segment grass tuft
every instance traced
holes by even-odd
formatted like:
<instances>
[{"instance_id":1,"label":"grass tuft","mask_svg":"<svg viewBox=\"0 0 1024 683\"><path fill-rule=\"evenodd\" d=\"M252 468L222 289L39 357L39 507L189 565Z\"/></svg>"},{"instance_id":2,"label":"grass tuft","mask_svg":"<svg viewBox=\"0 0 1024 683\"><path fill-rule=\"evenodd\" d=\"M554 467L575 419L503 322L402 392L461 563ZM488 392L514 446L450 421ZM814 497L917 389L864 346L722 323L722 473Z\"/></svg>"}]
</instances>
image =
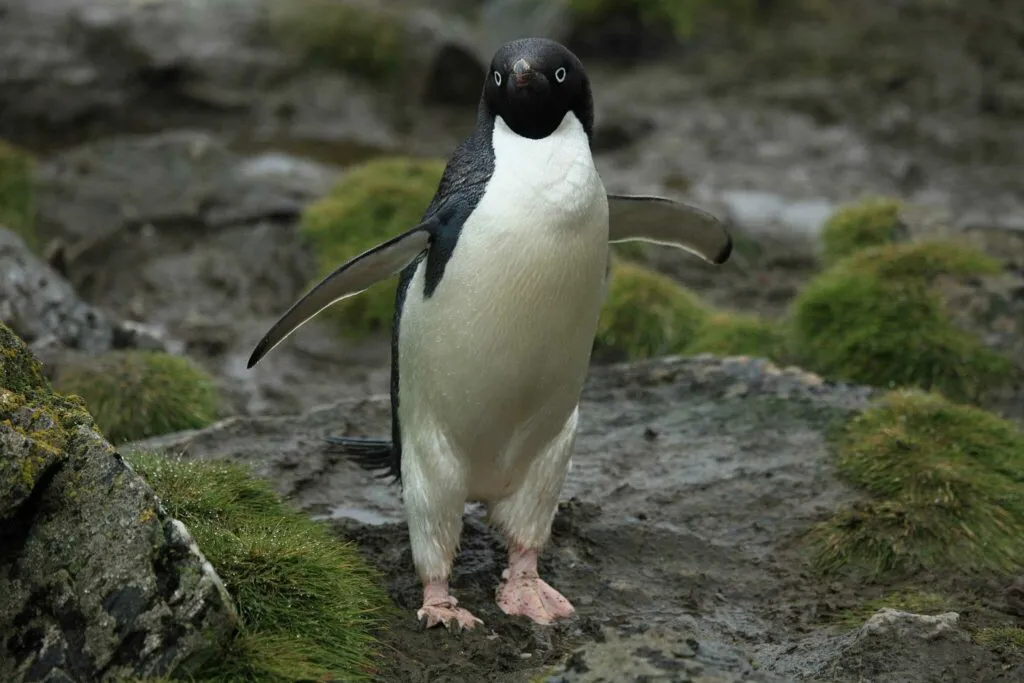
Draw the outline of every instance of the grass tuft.
<instances>
[{"instance_id":1,"label":"grass tuft","mask_svg":"<svg viewBox=\"0 0 1024 683\"><path fill-rule=\"evenodd\" d=\"M952 243L926 242L867 248L838 263L812 280L792 303L791 345L797 361L808 369L829 378L883 387L913 387L939 391L956 400L975 401L1012 378L1012 361L984 346L979 339L955 326L931 284L940 275L963 277L998 272L999 264L979 252Z\"/></svg>"},{"instance_id":2,"label":"grass tuft","mask_svg":"<svg viewBox=\"0 0 1024 683\"><path fill-rule=\"evenodd\" d=\"M825 573L848 572L874 577L918 571L1014 571L1024 567L1024 434L1015 425L979 408L955 404L936 394L904 390L889 393L833 435L839 472L846 480L871 495L871 499L845 509L812 531L816 567Z\"/></svg>"},{"instance_id":3,"label":"grass tuft","mask_svg":"<svg viewBox=\"0 0 1024 683\"><path fill-rule=\"evenodd\" d=\"M390 601L352 545L335 539L328 528L282 502L265 481L252 477L246 467L220 462L192 461L146 453L135 453L127 456L133 467L154 489L171 515L186 523L204 554L221 576L240 613L240 629L222 656L195 673L193 679L212 682L244 681L282 683L298 680L330 680L363 681L372 678L375 639L372 635Z\"/></svg>"},{"instance_id":4,"label":"grass tuft","mask_svg":"<svg viewBox=\"0 0 1024 683\"><path fill-rule=\"evenodd\" d=\"M341 0L272 0L268 7L268 29L272 37L285 48L302 56L307 63L334 68L374 80L383 80L393 77L401 66L403 58L403 28L398 13L372 3Z\"/></svg>"},{"instance_id":5,"label":"grass tuft","mask_svg":"<svg viewBox=\"0 0 1024 683\"><path fill-rule=\"evenodd\" d=\"M763 358L778 362L784 362L787 356L785 332L780 326L756 316L723 312L716 312L706 318L693 339L686 347L686 354L710 353L719 356L749 356Z\"/></svg>"},{"instance_id":6,"label":"grass tuft","mask_svg":"<svg viewBox=\"0 0 1024 683\"><path fill-rule=\"evenodd\" d=\"M824 225L821 233L823 261L829 265L833 264L866 248L894 243L899 239L904 228L900 218L901 202L888 198L873 198L841 207L831 215Z\"/></svg>"},{"instance_id":7,"label":"grass tuft","mask_svg":"<svg viewBox=\"0 0 1024 683\"><path fill-rule=\"evenodd\" d=\"M985 627L974 633L974 639L978 644L995 649L1017 653L1024 652L1024 629L1016 626Z\"/></svg>"},{"instance_id":8,"label":"grass tuft","mask_svg":"<svg viewBox=\"0 0 1024 683\"><path fill-rule=\"evenodd\" d=\"M613 263L607 298L602 309L595 341L595 350L620 356L629 360L681 353L697 332L709 314L703 303L694 295L666 276L633 263L617 261Z\"/></svg>"},{"instance_id":9,"label":"grass tuft","mask_svg":"<svg viewBox=\"0 0 1024 683\"><path fill-rule=\"evenodd\" d=\"M157 351L131 350L118 350L95 356L82 357L61 367L54 379L54 388L63 393L78 395L84 400L99 429L111 443L117 444L183 430L206 427L218 418L220 397L212 377L188 358Z\"/></svg>"},{"instance_id":10,"label":"grass tuft","mask_svg":"<svg viewBox=\"0 0 1024 683\"><path fill-rule=\"evenodd\" d=\"M38 253L40 245L35 226L35 206L33 178L33 160L29 153L0 140L0 227L6 227L21 237L32 250Z\"/></svg>"},{"instance_id":11,"label":"grass tuft","mask_svg":"<svg viewBox=\"0 0 1024 683\"><path fill-rule=\"evenodd\" d=\"M315 253L318 265L317 281L351 258L413 227L419 223L437 188L444 169L444 161L393 157L370 161L348 172L327 196L305 209L299 230ZM331 306L320 315L335 323L345 336L358 337L390 330L393 316L397 277Z\"/></svg>"},{"instance_id":12,"label":"grass tuft","mask_svg":"<svg viewBox=\"0 0 1024 683\"><path fill-rule=\"evenodd\" d=\"M683 38L691 36L703 22L715 17L724 17L734 22L748 23L756 16L759 4L756 0L569 0L568 9L581 19L595 21L610 19L623 12L636 12L641 21L651 26L669 26L676 37Z\"/></svg>"}]
</instances>

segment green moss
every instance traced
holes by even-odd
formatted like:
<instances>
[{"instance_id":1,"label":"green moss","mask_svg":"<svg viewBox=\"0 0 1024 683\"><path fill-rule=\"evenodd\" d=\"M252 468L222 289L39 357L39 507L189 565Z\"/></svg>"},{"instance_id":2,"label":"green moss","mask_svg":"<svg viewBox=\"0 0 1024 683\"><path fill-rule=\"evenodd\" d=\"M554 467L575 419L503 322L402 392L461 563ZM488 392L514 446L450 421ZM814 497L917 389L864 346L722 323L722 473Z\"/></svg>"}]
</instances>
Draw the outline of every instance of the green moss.
<instances>
[{"instance_id":1,"label":"green moss","mask_svg":"<svg viewBox=\"0 0 1024 683\"><path fill-rule=\"evenodd\" d=\"M444 169L444 161L414 159L397 157L374 160L351 170L326 197L308 207L303 213L300 231L315 253L318 265L317 281L354 256L417 225L435 193ZM377 284L364 292L335 304L320 315L336 323L344 335L356 337L391 329L397 278L388 282Z\"/></svg>"},{"instance_id":2,"label":"green moss","mask_svg":"<svg viewBox=\"0 0 1024 683\"><path fill-rule=\"evenodd\" d=\"M282 46L299 54L309 63L335 68L372 79L386 79L395 75L402 63L404 32L399 13L370 3L344 2L340 0L271 0L268 9L268 29L272 37Z\"/></svg>"},{"instance_id":3,"label":"green moss","mask_svg":"<svg viewBox=\"0 0 1024 683\"><path fill-rule=\"evenodd\" d=\"M931 283L939 275L967 276L998 271L998 265L983 254L952 243L930 242L867 248L838 263L812 280L793 302L791 320L791 345L797 361L808 369L829 378L883 387L904 386L937 390L956 400L977 400L1012 377L1012 361L985 347L976 337L954 326Z\"/></svg>"},{"instance_id":4,"label":"green moss","mask_svg":"<svg viewBox=\"0 0 1024 683\"><path fill-rule=\"evenodd\" d=\"M28 153L0 140L0 226L7 227L20 236L32 250L38 251L39 241L35 228L35 207L33 177L33 160Z\"/></svg>"},{"instance_id":5,"label":"green moss","mask_svg":"<svg viewBox=\"0 0 1024 683\"><path fill-rule=\"evenodd\" d=\"M152 351L126 350L82 358L61 368L53 383L59 391L82 396L99 428L112 443L116 444L182 430L201 428L209 425L218 418L220 399L212 377L188 358Z\"/></svg>"},{"instance_id":6,"label":"green moss","mask_svg":"<svg viewBox=\"0 0 1024 683\"><path fill-rule=\"evenodd\" d=\"M585 21L597 21L613 19L616 14L624 12L636 12L643 22L651 26L668 25L677 37L687 37L693 34L702 22L716 16L721 16L736 22L747 22L755 16L758 8L758 0L569 0L568 7L576 16Z\"/></svg>"},{"instance_id":7,"label":"green moss","mask_svg":"<svg viewBox=\"0 0 1024 683\"><path fill-rule=\"evenodd\" d=\"M666 276L629 262L614 262L607 297L602 310L595 341L595 350L619 354L628 359L636 359L681 353L690 342L709 314L702 301Z\"/></svg>"},{"instance_id":8,"label":"green moss","mask_svg":"<svg viewBox=\"0 0 1024 683\"><path fill-rule=\"evenodd\" d=\"M823 260L828 264L832 264L865 248L893 243L898 240L902 226L900 218L901 204L897 200L886 198L873 198L842 207L829 218L824 225L821 233Z\"/></svg>"},{"instance_id":9,"label":"green moss","mask_svg":"<svg viewBox=\"0 0 1024 683\"><path fill-rule=\"evenodd\" d=\"M241 628L222 656L195 674L195 680L285 682L300 680L371 680L375 641L372 635L390 603L374 574L362 562L355 547L334 538L328 528L282 502L265 481L253 478L244 467L220 462L199 462L136 452L127 456L134 469L147 480L172 515L185 523L209 561L221 576L239 611Z\"/></svg>"},{"instance_id":10,"label":"green moss","mask_svg":"<svg viewBox=\"0 0 1024 683\"><path fill-rule=\"evenodd\" d=\"M955 404L938 395L908 390L889 393L833 435L839 473L848 481L872 496L867 502L849 507L813 531L816 566L826 573L844 571L875 576L925 570L940 572L988 570L1013 571L1024 567L1024 434L1015 425L979 408Z\"/></svg>"},{"instance_id":11,"label":"green moss","mask_svg":"<svg viewBox=\"0 0 1024 683\"><path fill-rule=\"evenodd\" d=\"M859 626L881 609L889 608L916 614L938 614L949 610L947 599L938 594L913 590L893 592L879 598L867 600L853 608L842 612L838 616L837 621L844 626L851 628Z\"/></svg>"},{"instance_id":12,"label":"green moss","mask_svg":"<svg viewBox=\"0 0 1024 683\"><path fill-rule=\"evenodd\" d=\"M694 338L684 349L687 354L709 353L720 356L748 356L764 358L783 363L786 357L786 335L780 326L757 316L722 312L716 312L706 318L698 329Z\"/></svg>"},{"instance_id":13,"label":"green moss","mask_svg":"<svg viewBox=\"0 0 1024 683\"><path fill-rule=\"evenodd\" d=\"M999 627L989 627L980 629L973 635L975 642L987 647L1014 652L1024 652L1024 628L1013 626L1003 626Z\"/></svg>"},{"instance_id":14,"label":"green moss","mask_svg":"<svg viewBox=\"0 0 1024 683\"><path fill-rule=\"evenodd\" d=\"M4 388L19 394L23 394L29 391L48 388L48 384L42 372L42 367L38 360L34 357L25 344L10 328L0 321L0 388Z\"/></svg>"}]
</instances>

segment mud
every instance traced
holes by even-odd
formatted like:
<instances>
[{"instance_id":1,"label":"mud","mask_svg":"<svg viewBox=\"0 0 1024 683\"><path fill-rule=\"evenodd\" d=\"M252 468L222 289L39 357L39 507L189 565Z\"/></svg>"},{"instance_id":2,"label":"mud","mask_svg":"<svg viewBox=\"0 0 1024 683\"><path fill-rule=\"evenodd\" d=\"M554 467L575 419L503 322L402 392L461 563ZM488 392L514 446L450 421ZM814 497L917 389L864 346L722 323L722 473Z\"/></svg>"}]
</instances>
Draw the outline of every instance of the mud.
<instances>
[{"instance_id":1,"label":"mud","mask_svg":"<svg viewBox=\"0 0 1024 683\"><path fill-rule=\"evenodd\" d=\"M502 539L486 526L480 508L468 505L462 543L452 579L453 595L485 622L482 629L461 633L422 629L413 616L421 598L396 489L323 450L322 437L329 433L386 434L388 416L385 397L332 404L295 416L237 418L195 433L171 435L132 446L182 452L193 458L227 457L251 463L284 494L315 516L330 519L342 537L352 539L379 571L398 609L383 637L379 681L518 682L549 675L556 681L861 681L1012 681L1024 671L1024 655L988 650L970 640L970 629L1011 619L1008 606L996 598L1010 589L1010 581L981 585L960 577L930 577L929 590L950 592L951 609L961 609L958 625L940 638L919 638L907 633L867 633L837 625L838 616L893 586L864 587L824 581L809 571L801 534L855 494L835 478L824 436L829 426L861 409L873 393L865 388L829 384L796 370L782 371L761 361L699 357L595 369L583 395L581 433L550 546L541 558L541 574L575 603L578 617L562 626L542 627L502 614L493 601L505 555Z\"/></svg>"}]
</instances>

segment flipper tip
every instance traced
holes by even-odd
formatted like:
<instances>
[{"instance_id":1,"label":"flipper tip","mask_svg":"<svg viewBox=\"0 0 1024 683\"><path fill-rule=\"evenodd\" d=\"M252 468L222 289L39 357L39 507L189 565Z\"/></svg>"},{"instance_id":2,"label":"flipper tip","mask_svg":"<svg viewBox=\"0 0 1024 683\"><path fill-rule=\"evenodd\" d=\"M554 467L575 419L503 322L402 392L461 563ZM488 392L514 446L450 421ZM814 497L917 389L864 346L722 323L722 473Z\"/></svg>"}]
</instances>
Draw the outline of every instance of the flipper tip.
<instances>
[{"instance_id":1,"label":"flipper tip","mask_svg":"<svg viewBox=\"0 0 1024 683\"><path fill-rule=\"evenodd\" d=\"M717 256L711 261L716 265L721 265L728 261L733 250L733 241L731 236L727 235L727 241Z\"/></svg>"}]
</instances>

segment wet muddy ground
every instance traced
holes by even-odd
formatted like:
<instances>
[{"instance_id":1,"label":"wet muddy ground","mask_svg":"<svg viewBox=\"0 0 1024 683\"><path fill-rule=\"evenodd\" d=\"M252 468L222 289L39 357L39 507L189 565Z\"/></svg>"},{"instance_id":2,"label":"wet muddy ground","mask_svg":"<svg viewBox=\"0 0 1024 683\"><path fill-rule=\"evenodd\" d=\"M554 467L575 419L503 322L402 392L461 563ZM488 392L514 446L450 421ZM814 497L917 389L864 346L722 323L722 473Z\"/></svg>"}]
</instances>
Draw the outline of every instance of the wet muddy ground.
<instances>
[{"instance_id":1,"label":"wet muddy ground","mask_svg":"<svg viewBox=\"0 0 1024 683\"><path fill-rule=\"evenodd\" d=\"M251 463L283 493L314 515L332 520L340 535L353 540L380 572L399 610L386 631L378 680L400 682L525 682L546 674L556 681L941 681L1012 681L1024 673L1024 654L999 652L971 642L970 629L1013 620L1009 581L984 584L953 576L928 578L929 590L948 594L949 609L959 612L959 627L929 638L887 630L870 634L837 623L844 613L896 587L856 585L822 579L809 570L802 533L855 494L835 478L824 436L828 426L862 407L871 394L863 388L827 385L798 371L781 371L760 361L697 358L608 367L594 372L583 395L581 435L551 542L541 561L541 574L576 604L576 619L551 628L504 616L493 601L506 551L474 506L467 509L462 547L454 568L453 591L462 604L484 620L484 628L462 633L422 629L413 616L421 598L396 489L324 450L321 438L330 433L381 435L389 426L385 397L332 404L295 416L237 418L196 433L173 435L132 446L182 452L193 458L232 458ZM568 670L551 668L571 654Z\"/></svg>"}]
</instances>

